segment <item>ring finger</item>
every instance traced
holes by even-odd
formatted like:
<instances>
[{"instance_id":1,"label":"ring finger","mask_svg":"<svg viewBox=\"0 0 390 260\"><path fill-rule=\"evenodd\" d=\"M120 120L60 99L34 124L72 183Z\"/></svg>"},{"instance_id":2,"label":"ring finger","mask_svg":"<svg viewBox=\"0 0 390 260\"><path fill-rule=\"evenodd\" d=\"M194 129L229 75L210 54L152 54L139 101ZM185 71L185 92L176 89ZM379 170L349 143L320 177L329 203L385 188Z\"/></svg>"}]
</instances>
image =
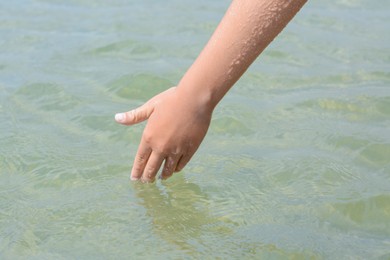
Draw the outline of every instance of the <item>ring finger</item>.
<instances>
[{"instance_id":1,"label":"ring finger","mask_svg":"<svg viewBox=\"0 0 390 260\"><path fill-rule=\"evenodd\" d=\"M165 160L164 166L161 175L161 179L167 179L172 176L172 175L176 168L178 162L181 156L175 155L173 156L168 156Z\"/></svg>"}]
</instances>

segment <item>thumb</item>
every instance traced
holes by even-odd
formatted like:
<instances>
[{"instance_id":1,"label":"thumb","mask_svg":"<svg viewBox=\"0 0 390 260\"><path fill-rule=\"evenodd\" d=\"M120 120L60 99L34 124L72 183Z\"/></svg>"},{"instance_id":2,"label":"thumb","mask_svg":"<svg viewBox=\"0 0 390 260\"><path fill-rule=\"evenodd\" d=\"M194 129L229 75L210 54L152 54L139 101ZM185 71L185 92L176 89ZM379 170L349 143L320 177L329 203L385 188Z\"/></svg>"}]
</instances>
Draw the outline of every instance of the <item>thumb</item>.
<instances>
[{"instance_id":1,"label":"thumb","mask_svg":"<svg viewBox=\"0 0 390 260\"><path fill-rule=\"evenodd\" d=\"M139 123L148 119L151 114L153 111L153 106L149 103L151 102L148 102L143 105L133 110L126 112L122 113L118 113L115 115L115 119L118 123L126 125L131 125Z\"/></svg>"}]
</instances>

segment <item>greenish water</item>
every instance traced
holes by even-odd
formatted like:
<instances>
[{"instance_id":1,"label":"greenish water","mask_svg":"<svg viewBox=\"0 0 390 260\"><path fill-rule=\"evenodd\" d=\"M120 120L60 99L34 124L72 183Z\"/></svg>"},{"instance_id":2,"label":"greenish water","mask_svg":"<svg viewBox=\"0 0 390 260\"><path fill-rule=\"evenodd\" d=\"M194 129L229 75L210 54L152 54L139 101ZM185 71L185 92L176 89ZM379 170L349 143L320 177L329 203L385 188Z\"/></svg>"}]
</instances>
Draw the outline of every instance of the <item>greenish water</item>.
<instances>
[{"instance_id":1,"label":"greenish water","mask_svg":"<svg viewBox=\"0 0 390 260\"><path fill-rule=\"evenodd\" d=\"M0 259L180 259L184 258L259 259L390 259L390 67L389 2L384 0L372 1L347 0L329 1L310 1L283 33L263 54L217 108L208 134L199 151L185 170L168 181L147 185L129 182L129 171L145 124L128 128L116 124L113 119L115 113L136 107L157 93L175 84L198 54L227 8L229 1L167 1L19 0L0 2Z\"/></svg>"}]
</instances>

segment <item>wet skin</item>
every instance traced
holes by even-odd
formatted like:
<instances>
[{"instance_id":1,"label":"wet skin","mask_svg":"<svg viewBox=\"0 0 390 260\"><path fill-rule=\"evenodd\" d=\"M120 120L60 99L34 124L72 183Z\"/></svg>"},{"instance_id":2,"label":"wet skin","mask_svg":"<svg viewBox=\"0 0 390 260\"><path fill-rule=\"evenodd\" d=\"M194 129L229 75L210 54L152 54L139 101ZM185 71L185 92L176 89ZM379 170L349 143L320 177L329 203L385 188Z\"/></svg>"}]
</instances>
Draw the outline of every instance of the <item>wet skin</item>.
<instances>
[{"instance_id":1,"label":"wet skin","mask_svg":"<svg viewBox=\"0 0 390 260\"><path fill-rule=\"evenodd\" d=\"M209 41L193 64L184 75L177 87L171 88L155 96L139 108L123 113L116 114L115 118L117 122L126 125L132 125L148 119L148 122L144 130L131 172L131 179L146 182L153 182L159 170L163 165L161 178L167 179L174 173L184 168L198 148L207 132L214 108L218 103L258 56L283 29L305 3L307 0L234 0Z\"/></svg>"}]
</instances>

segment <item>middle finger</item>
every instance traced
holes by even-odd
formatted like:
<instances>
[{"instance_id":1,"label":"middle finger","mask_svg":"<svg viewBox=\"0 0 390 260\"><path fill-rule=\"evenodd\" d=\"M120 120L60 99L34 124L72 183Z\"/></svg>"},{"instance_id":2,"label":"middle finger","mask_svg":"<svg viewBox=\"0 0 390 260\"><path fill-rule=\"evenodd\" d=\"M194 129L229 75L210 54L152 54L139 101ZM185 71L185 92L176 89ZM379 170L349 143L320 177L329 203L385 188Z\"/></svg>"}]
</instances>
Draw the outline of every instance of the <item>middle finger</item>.
<instances>
[{"instance_id":1,"label":"middle finger","mask_svg":"<svg viewBox=\"0 0 390 260\"><path fill-rule=\"evenodd\" d=\"M153 151L152 152L145 167L141 180L144 182L153 182L158 171L159 170L164 159L164 156L160 153Z\"/></svg>"}]
</instances>

